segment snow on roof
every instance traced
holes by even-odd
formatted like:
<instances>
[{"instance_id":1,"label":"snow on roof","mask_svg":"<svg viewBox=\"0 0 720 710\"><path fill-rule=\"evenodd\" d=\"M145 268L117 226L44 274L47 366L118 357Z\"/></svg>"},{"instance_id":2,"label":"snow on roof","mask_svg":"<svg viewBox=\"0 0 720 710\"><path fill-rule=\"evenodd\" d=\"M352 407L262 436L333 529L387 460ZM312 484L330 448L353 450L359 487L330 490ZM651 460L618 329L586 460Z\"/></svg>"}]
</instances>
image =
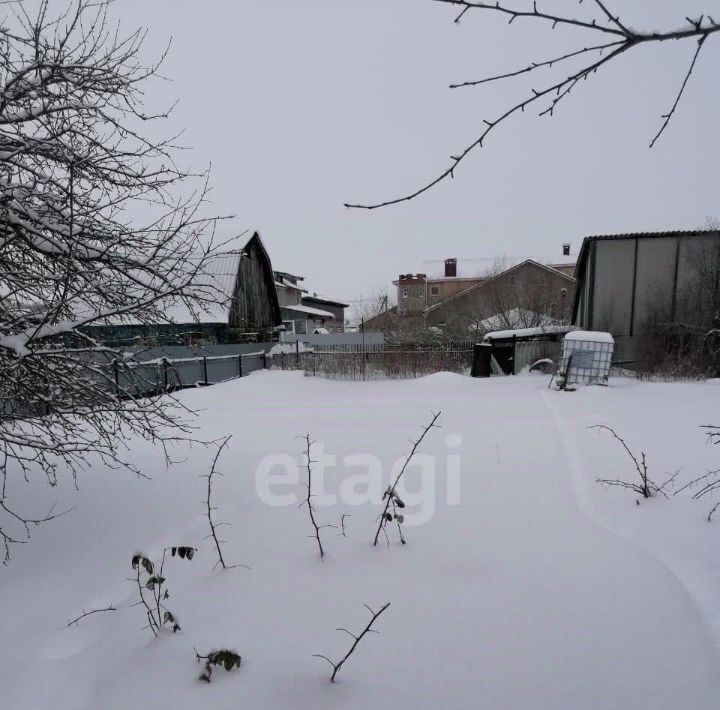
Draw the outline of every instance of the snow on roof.
<instances>
[{"instance_id":1,"label":"snow on roof","mask_svg":"<svg viewBox=\"0 0 720 710\"><path fill-rule=\"evenodd\" d=\"M298 291L303 291L303 288L298 286L285 278L281 278L280 280L275 280L276 287L292 289Z\"/></svg>"},{"instance_id":2,"label":"snow on roof","mask_svg":"<svg viewBox=\"0 0 720 710\"><path fill-rule=\"evenodd\" d=\"M231 302L240 265L240 261L243 255L242 251L236 251L226 254L222 254L208 258L202 272L196 280L195 290L205 298L212 299L212 302L204 302L201 307L196 308L197 313L193 314L186 304L180 300L168 302L164 310L166 318L171 322L178 323L196 323L200 324L219 323L228 324Z\"/></svg>"},{"instance_id":3,"label":"snow on roof","mask_svg":"<svg viewBox=\"0 0 720 710\"><path fill-rule=\"evenodd\" d=\"M330 312L299 304L282 306L283 310L298 312L317 317L328 319L334 319L334 314Z\"/></svg>"},{"instance_id":4,"label":"snow on roof","mask_svg":"<svg viewBox=\"0 0 720 710\"><path fill-rule=\"evenodd\" d=\"M614 343L614 339L611 333L595 331L584 331L576 330L565 335L565 340L604 343Z\"/></svg>"},{"instance_id":5,"label":"snow on roof","mask_svg":"<svg viewBox=\"0 0 720 710\"><path fill-rule=\"evenodd\" d=\"M207 257L200 272L196 275L192 291L198 299L192 310L181 298L167 298L160 301L163 317L156 323L193 324L228 324L230 309L241 258L243 254L242 250L236 250ZM112 317L100 322L105 325L144 325L134 316L120 318Z\"/></svg>"},{"instance_id":6,"label":"snow on roof","mask_svg":"<svg viewBox=\"0 0 720 710\"><path fill-rule=\"evenodd\" d=\"M504 312L495 314L484 319L477 324L478 329L485 331L506 330L539 326L543 326L558 325L558 323L549 316L526 309L518 308L513 308ZM470 330L475 330L474 324Z\"/></svg>"},{"instance_id":7,"label":"snow on roof","mask_svg":"<svg viewBox=\"0 0 720 710\"><path fill-rule=\"evenodd\" d=\"M503 339L515 337L519 338L536 336L548 334L558 334L567 333L572 330L575 326L565 325L548 325L531 328L525 328L510 330L497 331L491 332L485 335L485 340Z\"/></svg>"}]
</instances>

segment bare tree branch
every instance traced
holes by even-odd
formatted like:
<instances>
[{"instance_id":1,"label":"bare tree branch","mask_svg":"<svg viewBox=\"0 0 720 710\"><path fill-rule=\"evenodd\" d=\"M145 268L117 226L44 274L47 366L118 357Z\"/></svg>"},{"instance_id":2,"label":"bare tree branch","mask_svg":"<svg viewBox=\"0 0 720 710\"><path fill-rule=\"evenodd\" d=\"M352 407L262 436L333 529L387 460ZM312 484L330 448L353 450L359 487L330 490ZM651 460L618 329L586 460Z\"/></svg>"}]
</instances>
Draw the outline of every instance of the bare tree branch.
<instances>
[{"instance_id":1,"label":"bare tree branch","mask_svg":"<svg viewBox=\"0 0 720 710\"><path fill-rule=\"evenodd\" d=\"M574 59L586 58L586 62L576 71L571 71L543 89L532 89L531 94L514 104L492 120L483 120L485 126L476 139L450 157L449 165L433 178L416 189L398 197L374 203L345 203L345 207L371 210L412 200L449 178L454 178L456 168L472 152L483 147L485 140L494 129L503 124L513 115L537 104L545 107L539 110L539 116L552 116L557 105L571 93L578 83L587 79L609 63L628 51L647 44L696 39L698 43L693 60L670 112L663 116L663 124L649 146L654 146L675 114L690 77L695 69L700 51L708 38L720 31L720 25L711 17L685 18L688 26L668 31L632 30L600 0L592 1L603 17L601 21L594 19L585 20L566 12L551 13L540 10L537 2L532 2L532 9L516 9L499 2L475 2L468 0L434 0L440 3L461 8L461 12L455 19L456 24L469 11L482 11L507 17L510 24L519 19L526 19L548 24L553 28L560 26L601 35L607 41L558 55L550 59L531 63L528 67L477 80L451 84L451 88L474 86L508 79L544 68L549 69ZM588 54L609 51L600 59L589 59Z\"/></svg>"},{"instance_id":2,"label":"bare tree branch","mask_svg":"<svg viewBox=\"0 0 720 710\"><path fill-rule=\"evenodd\" d=\"M390 605L389 601L375 613L368 605L365 605L373 616L362 632L357 636L345 628L339 628L335 630L343 631L350 635L354 640L353 644L343 658L339 662L334 662L324 655L316 654L312 657L317 657L326 660L333 668L333 672L330 679L334 684L337 673L348 659L353 653L364 636L369 633L378 633L371 629L371 627L377 619Z\"/></svg>"},{"instance_id":3,"label":"bare tree branch","mask_svg":"<svg viewBox=\"0 0 720 710\"><path fill-rule=\"evenodd\" d=\"M93 614L104 612L114 611L118 609L112 605L112 604L105 608L93 609L89 611L85 611L77 617L71 621L67 623L67 627L77 624L81 620Z\"/></svg>"},{"instance_id":4,"label":"bare tree branch","mask_svg":"<svg viewBox=\"0 0 720 710\"><path fill-rule=\"evenodd\" d=\"M212 512L217 509L211 504L212 490L212 480L215 473L218 460L223 450L228 444L233 435L228 436L219 444L209 472L206 477L207 482L206 512L211 532L210 537L212 538L218 557L218 561L215 566L221 565L223 569L228 569L222 553L221 542L218 538L217 533L218 524L214 523Z\"/></svg>"},{"instance_id":5,"label":"bare tree branch","mask_svg":"<svg viewBox=\"0 0 720 710\"><path fill-rule=\"evenodd\" d=\"M654 146L666 129L676 111L689 80L695 68L698 57L707 38L707 35L702 35L698 41L696 50L694 54L689 68L684 78L683 82L674 102L669 112L663 116L664 120L659 130L650 143L650 149Z\"/></svg>"},{"instance_id":6,"label":"bare tree branch","mask_svg":"<svg viewBox=\"0 0 720 710\"><path fill-rule=\"evenodd\" d=\"M315 516L315 510L311 500L312 496L312 464L316 462L311 458L311 448L314 442L311 439L309 433L302 437L306 444L305 453L306 459L307 481L306 487L307 491L307 496L301 505L305 505L308 510L309 516L314 532L313 537L316 539L319 550L321 560L324 560L324 550L321 539L320 532L322 528L328 526L318 526Z\"/></svg>"}]
</instances>

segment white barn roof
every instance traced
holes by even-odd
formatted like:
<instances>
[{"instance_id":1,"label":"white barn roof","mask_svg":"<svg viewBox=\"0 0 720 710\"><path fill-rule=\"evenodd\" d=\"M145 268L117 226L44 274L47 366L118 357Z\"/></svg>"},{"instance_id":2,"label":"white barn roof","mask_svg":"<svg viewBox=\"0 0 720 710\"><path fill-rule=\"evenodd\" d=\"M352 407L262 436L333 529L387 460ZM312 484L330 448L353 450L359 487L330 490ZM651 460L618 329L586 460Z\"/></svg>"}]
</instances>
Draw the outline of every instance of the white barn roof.
<instances>
[{"instance_id":1,"label":"white barn roof","mask_svg":"<svg viewBox=\"0 0 720 710\"><path fill-rule=\"evenodd\" d=\"M168 322L208 324L213 323L228 323L232 298L243 252L237 251L210 257L206 262L202 274L198 275L195 291L204 299L209 299L195 308L195 313L181 300L176 300L168 303L164 310Z\"/></svg>"}]
</instances>

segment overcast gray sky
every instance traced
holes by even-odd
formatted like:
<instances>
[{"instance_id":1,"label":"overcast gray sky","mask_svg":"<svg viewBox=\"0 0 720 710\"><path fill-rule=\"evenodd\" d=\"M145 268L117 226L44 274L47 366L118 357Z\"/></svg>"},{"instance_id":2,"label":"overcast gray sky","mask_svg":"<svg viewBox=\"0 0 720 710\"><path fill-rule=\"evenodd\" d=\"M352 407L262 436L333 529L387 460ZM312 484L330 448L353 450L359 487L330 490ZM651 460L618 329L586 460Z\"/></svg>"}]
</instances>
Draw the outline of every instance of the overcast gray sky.
<instances>
[{"instance_id":1,"label":"overcast gray sky","mask_svg":"<svg viewBox=\"0 0 720 710\"><path fill-rule=\"evenodd\" d=\"M720 36L709 41L677 115L658 147L648 150L648 144L673 100L695 48L691 41L643 48L609 66L576 92L550 121L525 113L501 129L457 171L455 179L410 203L371 212L347 210L342 202L382 200L412 189L446 166L448 157L476 137L484 118L494 119L530 86L543 86L542 79L451 91L447 84L519 68L531 60L549 58L558 46L580 47L594 40L581 32L551 30L529 21L508 24L485 13L467 13L460 26L453 23L456 10L426 0L143 0L118 0L115 10L126 29L142 24L149 29L148 48L158 51L171 36L173 46L162 72L173 80L148 90L150 106L176 96L180 101L167 129L186 128L184 143L194 149L185 156L197 168L211 162L214 210L238 215L236 225L259 229L276 268L303 274L309 289L340 298L355 299L389 283L398 273L421 271L427 259L509 256L559 257L562 242L571 241L575 254L584 234L698 227L707 215L718 215L718 143ZM720 17L720 0L609 0L632 27L672 28L683 24L685 15L705 12ZM545 8L576 8L571 0L544 0Z\"/></svg>"}]
</instances>

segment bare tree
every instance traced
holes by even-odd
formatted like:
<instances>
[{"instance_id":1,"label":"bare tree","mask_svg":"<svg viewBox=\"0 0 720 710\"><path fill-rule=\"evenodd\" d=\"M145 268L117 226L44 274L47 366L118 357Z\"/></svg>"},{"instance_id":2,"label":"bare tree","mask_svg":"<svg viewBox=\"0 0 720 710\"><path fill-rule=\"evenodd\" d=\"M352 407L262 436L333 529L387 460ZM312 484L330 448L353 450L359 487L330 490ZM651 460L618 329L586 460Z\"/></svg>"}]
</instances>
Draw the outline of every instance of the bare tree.
<instances>
[{"instance_id":1,"label":"bare tree","mask_svg":"<svg viewBox=\"0 0 720 710\"><path fill-rule=\"evenodd\" d=\"M140 131L169 112L149 113L143 109L144 86L157 75L159 64L144 65L141 50L146 33L140 29L125 35L110 21L108 0L79 0L55 17L47 0L41 1L36 15L30 15L23 3L4 4L8 14L0 23L0 334L0 538L8 560L10 543L24 541L31 525L53 517L54 513L36 519L12 509L7 499L9 475L16 481L38 470L55 486L59 469L68 468L73 476L90 456L108 465L130 465L120 453L121 442L132 435L163 443L181 436L181 408L168 409L167 399L132 400L133 389L125 386L134 376L123 359L112 369L109 363L120 355L92 338L91 326L111 323L157 323L170 301L183 301L194 313L219 297L215 289L196 285L215 249L212 236L215 220L202 216L207 188L206 176L189 174L175 163L175 139L153 139Z\"/></svg>"},{"instance_id":2,"label":"bare tree","mask_svg":"<svg viewBox=\"0 0 720 710\"><path fill-rule=\"evenodd\" d=\"M538 88L533 88L520 100L504 110L497 116L485 119L480 134L450 157L449 165L432 179L402 196L376 203L346 203L345 207L373 209L412 200L447 179L455 177L455 170L472 152L483 147L487 139L512 117L527 110L536 110L539 116L552 116L560 104L580 85L606 66L640 47L672 41L689 41L694 45L690 62L670 108L661 118L661 125L649 144L654 146L665 131L676 112L707 40L720 31L720 24L710 15L684 16L687 11L683 2L679 19L685 23L676 30L634 29L625 24L619 16L609 8L609 0L579 0L578 4L590 8L593 13L583 16L568 9L555 12L546 12L540 6L541 2L526 0L519 9L500 1L486 2L471 0L434 0L455 7L459 12L455 18L457 24L468 13L494 14L507 18L510 24L525 20L552 27L563 27L583 33L585 38L596 38L591 42L587 41L572 51L559 50L550 58L540 58L519 69L451 84L450 89L476 87L493 82L508 81L522 75L556 71L554 77Z\"/></svg>"},{"instance_id":3,"label":"bare tree","mask_svg":"<svg viewBox=\"0 0 720 710\"><path fill-rule=\"evenodd\" d=\"M371 295L365 298L361 298L358 302L354 304L354 311L353 320L357 323L362 325L364 322L379 318L391 313L397 304L395 295L388 288L379 288Z\"/></svg>"}]
</instances>

